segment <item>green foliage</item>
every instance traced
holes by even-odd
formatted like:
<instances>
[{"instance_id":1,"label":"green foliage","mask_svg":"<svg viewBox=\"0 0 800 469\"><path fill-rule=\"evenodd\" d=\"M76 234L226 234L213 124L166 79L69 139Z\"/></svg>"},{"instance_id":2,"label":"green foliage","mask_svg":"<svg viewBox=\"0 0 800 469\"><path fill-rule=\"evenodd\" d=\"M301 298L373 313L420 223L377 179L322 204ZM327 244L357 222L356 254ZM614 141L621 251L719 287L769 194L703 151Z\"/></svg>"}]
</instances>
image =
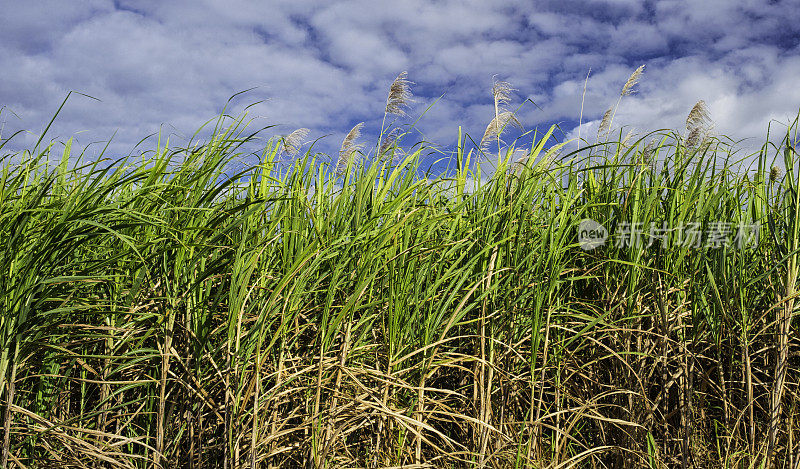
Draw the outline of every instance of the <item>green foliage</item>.
<instances>
[{"instance_id":1,"label":"green foliage","mask_svg":"<svg viewBox=\"0 0 800 469\"><path fill-rule=\"evenodd\" d=\"M765 145L753 170L739 170L728 148L718 139L690 148L675 134L652 135L656 144L608 142L567 155L548 132L532 144L523 163L512 163L513 148L499 158L496 172L485 182L460 134L454 176L428 180L417 177L422 147L396 158L363 159L338 173L321 156L308 153L288 165L277 160L282 142L270 140L255 164L242 166L241 146L249 140L243 120L220 120L207 144L184 150L160 143L148 157L74 164L69 142L59 159L54 146L4 157L0 179L0 270L0 389L7 461L28 467L154 467L301 467L388 467L414 464L441 467L673 467L677 465L752 467L765 459L791 461L799 435L796 416L798 379L793 323L798 241L797 161L791 132L778 148ZM580 248L576 228L587 217L616 232L626 223L674 227L697 223L704 231L718 222L760 224L758 242L744 248L682 244L673 230L661 244L628 248L612 241L590 252ZM770 156L784 156L785 178L776 178L770 170Z\"/></svg>"}]
</instances>

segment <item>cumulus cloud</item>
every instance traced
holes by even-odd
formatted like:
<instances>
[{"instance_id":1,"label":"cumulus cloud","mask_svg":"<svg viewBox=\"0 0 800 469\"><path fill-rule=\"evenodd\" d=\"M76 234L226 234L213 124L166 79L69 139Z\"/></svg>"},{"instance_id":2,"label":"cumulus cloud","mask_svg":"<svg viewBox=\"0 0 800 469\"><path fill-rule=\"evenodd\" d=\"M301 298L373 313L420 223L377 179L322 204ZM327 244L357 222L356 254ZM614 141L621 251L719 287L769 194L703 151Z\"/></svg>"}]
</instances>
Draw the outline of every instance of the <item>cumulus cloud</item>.
<instances>
[{"instance_id":1,"label":"cumulus cloud","mask_svg":"<svg viewBox=\"0 0 800 469\"><path fill-rule=\"evenodd\" d=\"M794 83L800 71L800 11L789 1L667 0L654 3L629 0L581 1L543 0L534 5L513 0L429 1L348 0L330 3L313 0L233 1L117 1L93 0L77 4L57 1L20 3L0 17L0 105L16 112L0 114L5 136L19 128L39 133L70 89L102 100L72 97L51 132L65 138L77 133L79 145L106 139L116 132L111 150L125 155L144 136L160 130L189 137L205 121L220 112L231 94L258 87L234 102L227 112L236 115L252 102L264 101L249 110L261 126L275 124L274 134L285 134L299 127L311 128L310 139L326 136L315 148L333 156L346 132L357 122L366 121L364 140L377 143L388 86L401 70L408 70L416 99L411 118L396 123L409 124L422 115L409 139L418 138L448 146L454 143L459 125L477 141L493 115L491 88L493 74L517 88L512 106L524 104L518 114L526 130L560 123L563 137L575 136L586 74L591 69L584 105L583 134L595 128L604 111L615 103L623 83L638 65L647 64L637 93L622 100L614 122L644 131L660 128L680 128L690 107L699 99L707 101L718 132L739 139L763 139L769 120L786 121L798 113L800 93ZM14 140L19 147L32 144L34 135Z\"/></svg>"}]
</instances>

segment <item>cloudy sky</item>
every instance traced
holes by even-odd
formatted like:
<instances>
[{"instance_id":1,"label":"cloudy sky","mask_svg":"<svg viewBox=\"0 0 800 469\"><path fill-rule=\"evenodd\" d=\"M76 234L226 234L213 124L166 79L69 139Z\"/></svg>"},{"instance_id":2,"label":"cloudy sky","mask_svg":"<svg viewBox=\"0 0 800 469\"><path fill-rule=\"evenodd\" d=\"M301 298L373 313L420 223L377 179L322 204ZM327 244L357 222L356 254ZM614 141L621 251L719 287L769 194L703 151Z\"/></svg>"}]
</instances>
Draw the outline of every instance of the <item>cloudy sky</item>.
<instances>
[{"instance_id":1,"label":"cloudy sky","mask_svg":"<svg viewBox=\"0 0 800 469\"><path fill-rule=\"evenodd\" d=\"M356 123L366 121L363 143L374 143L381 124L388 86L400 71L408 71L415 99L408 117L395 124L411 124L421 115L410 140L435 142L445 148L454 144L459 125L478 141L493 114L491 90L493 75L516 88L511 106L523 105L518 116L527 130L559 124L564 136L575 136L585 78L590 70L584 108L583 136L595 134L604 111L616 102L621 87L636 66L647 65L636 93L623 99L613 123L641 131L663 128L683 128L686 115L697 100L706 100L717 132L758 145L771 119L785 124L800 111L800 6L797 0L660 0L546 0L529 2L506 0L405 0L350 0L331 2L304 0L80 1L5 1L0 21L0 119L4 139L20 128L33 133L14 137L16 147L31 146L70 90L97 98L72 95L47 137L64 139L74 135L80 148L113 137L111 152L128 155L141 138L160 130L179 143L222 110L229 97L242 90L257 88L235 99L228 111L236 114L258 101L249 111L254 126L276 125L263 135L286 134L301 126L311 129L308 140L325 137L314 147L329 154L337 151L343 135Z\"/></svg>"}]
</instances>

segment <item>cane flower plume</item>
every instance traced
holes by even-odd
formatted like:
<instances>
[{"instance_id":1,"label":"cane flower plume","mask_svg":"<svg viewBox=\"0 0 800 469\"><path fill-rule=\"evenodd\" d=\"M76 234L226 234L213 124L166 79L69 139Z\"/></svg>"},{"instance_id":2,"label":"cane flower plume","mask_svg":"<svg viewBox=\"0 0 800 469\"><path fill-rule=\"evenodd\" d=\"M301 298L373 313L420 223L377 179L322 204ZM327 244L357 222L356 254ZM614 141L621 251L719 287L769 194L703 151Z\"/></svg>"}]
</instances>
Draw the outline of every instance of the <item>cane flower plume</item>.
<instances>
[{"instance_id":1,"label":"cane flower plume","mask_svg":"<svg viewBox=\"0 0 800 469\"><path fill-rule=\"evenodd\" d=\"M346 136L343 141L339 152L339 156L336 167L337 172L343 171L347 166L355 153L363 147L363 144L357 143L356 140L360 137L362 128L365 122L362 122L355 125Z\"/></svg>"},{"instance_id":2,"label":"cane flower plume","mask_svg":"<svg viewBox=\"0 0 800 469\"><path fill-rule=\"evenodd\" d=\"M310 130L306 128L300 128L282 138L283 150L287 155L295 156L298 154L303 141L309 134Z\"/></svg>"},{"instance_id":3,"label":"cane flower plume","mask_svg":"<svg viewBox=\"0 0 800 469\"><path fill-rule=\"evenodd\" d=\"M407 78L407 72L403 70L396 78L391 85L386 104L385 113L405 117L407 114L405 110L413 100L410 88L411 83Z\"/></svg>"}]
</instances>

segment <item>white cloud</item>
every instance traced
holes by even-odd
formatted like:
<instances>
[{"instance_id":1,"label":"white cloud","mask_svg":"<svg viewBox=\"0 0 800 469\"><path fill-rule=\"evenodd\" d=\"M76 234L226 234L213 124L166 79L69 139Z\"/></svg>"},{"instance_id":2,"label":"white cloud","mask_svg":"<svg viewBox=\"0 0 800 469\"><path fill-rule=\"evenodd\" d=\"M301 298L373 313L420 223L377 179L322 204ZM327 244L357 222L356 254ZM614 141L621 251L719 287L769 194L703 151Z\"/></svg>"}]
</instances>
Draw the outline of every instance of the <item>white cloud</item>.
<instances>
[{"instance_id":1,"label":"white cloud","mask_svg":"<svg viewBox=\"0 0 800 469\"><path fill-rule=\"evenodd\" d=\"M98 102L75 96L66 107L52 133L64 137L84 129L78 140L84 144L106 138L118 129L114 151L126 152L141 138L167 123L186 136L218 112L233 93L256 86L260 88L237 100L229 111L236 114L252 101L266 100L251 111L263 125L279 124L274 133L286 133L298 127L312 128L310 139L330 134L317 148L334 155L343 136L355 122L367 121L364 142L376 142L388 86L399 71L408 70L417 100L412 110L418 115L442 94L446 95L419 121L417 137L444 144L454 143L459 125L477 140L492 116L491 81L494 73L517 88L514 106L532 98L543 110L527 103L519 113L526 129L563 121L569 133L578 118L586 72L591 68L584 106L585 129L595 132L601 114L615 103L621 86L636 65L648 64L637 94L624 98L614 122L642 130L682 126L687 112L699 98L708 102L718 132L737 138L763 138L768 120L793 118L800 106L800 95L794 83L800 71L800 11L785 2L664 0L649 6L633 0L579 2L541 1L534 12L521 1L412 1L404 2L353 0L332 3L309 0L274 0L265 4L246 1L143 1L114 3L96 0L78 5L59 2L21 4L0 18L0 102L23 117L19 121L4 112L5 136L15 127L39 132L70 89L102 99Z\"/></svg>"}]
</instances>

